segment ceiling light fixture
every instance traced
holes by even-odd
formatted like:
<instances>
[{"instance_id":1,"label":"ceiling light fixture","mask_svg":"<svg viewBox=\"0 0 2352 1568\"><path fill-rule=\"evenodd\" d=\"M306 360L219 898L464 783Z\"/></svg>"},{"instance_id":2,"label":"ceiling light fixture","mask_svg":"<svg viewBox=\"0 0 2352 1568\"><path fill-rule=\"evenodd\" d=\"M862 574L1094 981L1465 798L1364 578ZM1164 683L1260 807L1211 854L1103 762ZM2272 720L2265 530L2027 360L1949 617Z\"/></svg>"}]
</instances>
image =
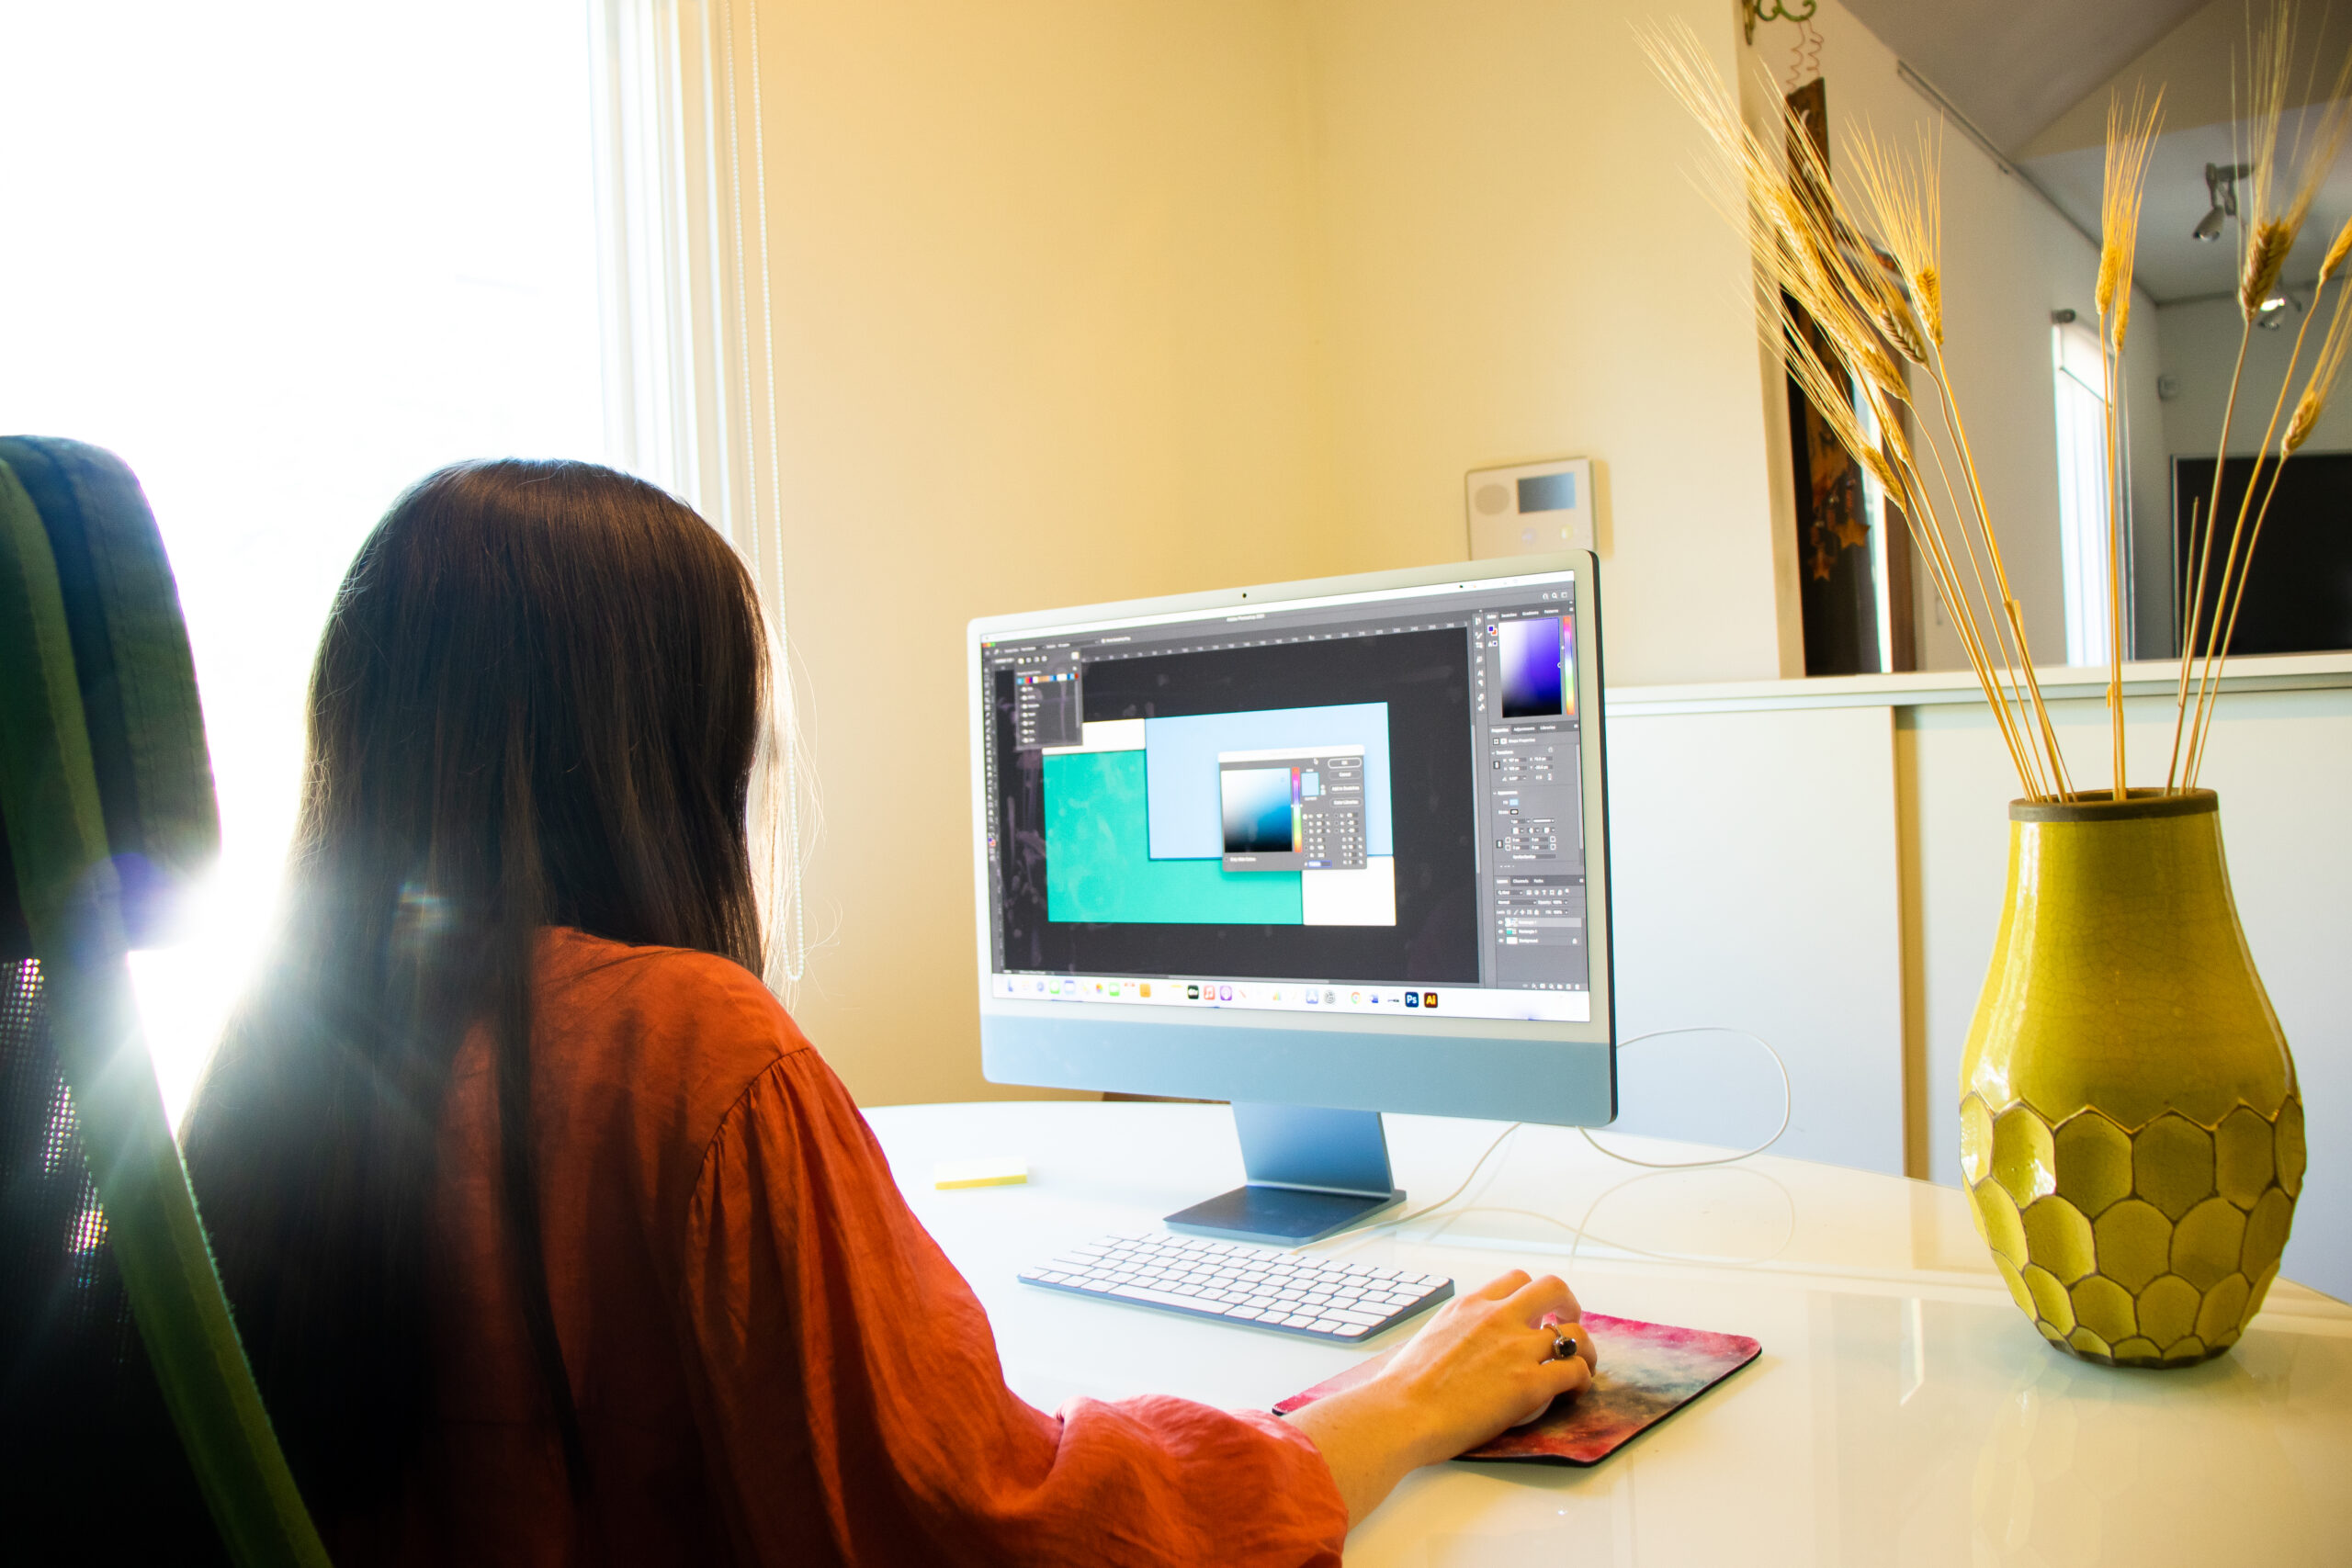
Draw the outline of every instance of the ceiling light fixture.
<instances>
[{"instance_id":1,"label":"ceiling light fixture","mask_svg":"<svg viewBox=\"0 0 2352 1568\"><path fill-rule=\"evenodd\" d=\"M2267 330L2278 331L2289 319L2290 305L2295 314L2300 314L2307 308L2301 295L2294 289L2275 291L2259 304L2254 324Z\"/></svg>"},{"instance_id":2,"label":"ceiling light fixture","mask_svg":"<svg viewBox=\"0 0 2352 1568\"><path fill-rule=\"evenodd\" d=\"M2211 208L2192 231L2192 238L2201 242L2211 242L2219 239L2226 220L2239 215L2235 185L2238 179L2253 173L2251 165L2244 164L2226 165L2208 164L2203 170Z\"/></svg>"}]
</instances>

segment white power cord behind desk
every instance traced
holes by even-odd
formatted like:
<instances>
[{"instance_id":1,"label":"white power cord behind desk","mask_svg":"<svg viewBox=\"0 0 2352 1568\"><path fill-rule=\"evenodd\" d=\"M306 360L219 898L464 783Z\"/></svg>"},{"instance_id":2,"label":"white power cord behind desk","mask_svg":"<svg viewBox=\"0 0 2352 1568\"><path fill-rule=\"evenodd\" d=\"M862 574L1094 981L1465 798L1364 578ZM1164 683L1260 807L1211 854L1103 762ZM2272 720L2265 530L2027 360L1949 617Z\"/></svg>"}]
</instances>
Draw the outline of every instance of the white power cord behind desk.
<instances>
[{"instance_id":1,"label":"white power cord behind desk","mask_svg":"<svg viewBox=\"0 0 2352 1568\"><path fill-rule=\"evenodd\" d=\"M1623 1163L1655 1170L1696 1168L1736 1163L1770 1150L1787 1131L1792 1112L1792 1086L1784 1060L1769 1041L1752 1032L1726 1026L1692 1026L1649 1032L1619 1043L1618 1051L1656 1039L1706 1033L1734 1034L1754 1041L1771 1060L1780 1077L1783 1102L1781 1117L1772 1134L1757 1145L1732 1155L1688 1161L1652 1161L1640 1159L1606 1146L1588 1128L1576 1129L1600 1153ZM1512 1122L1492 1140L1457 1186L1440 1199L1400 1216L1328 1238L1325 1243L1357 1240L1388 1232L1442 1209L1467 1190L1494 1154L1525 1122Z\"/></svg>"}]
</instances>

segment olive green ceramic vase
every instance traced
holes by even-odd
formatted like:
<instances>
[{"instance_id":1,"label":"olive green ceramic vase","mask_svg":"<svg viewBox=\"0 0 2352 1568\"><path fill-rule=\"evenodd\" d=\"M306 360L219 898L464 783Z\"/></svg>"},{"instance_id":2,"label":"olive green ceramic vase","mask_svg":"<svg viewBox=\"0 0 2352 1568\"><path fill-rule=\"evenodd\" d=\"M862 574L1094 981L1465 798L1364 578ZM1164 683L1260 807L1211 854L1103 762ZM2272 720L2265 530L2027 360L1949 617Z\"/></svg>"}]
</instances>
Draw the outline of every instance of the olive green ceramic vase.
<instances>
[{"instance_id":1,"label":"olive green ceramic vase","mask_svg":"<svg viewBox=\"0 0 2352 1568\"><path fill-rule=\"evenodd\" d=\"M2127 797L2012 803L2007 903L1962 1068L1962 1161L1976 1222L2018 1306L2050 1342L2087 1361L2135 1367L2188 1367L2234 1344L2276 1278L2305 1166L2303 1117L2291 1055L2245 944L2229 886L2214 793L2134 791Z\"/></svg>"}]
</instances>

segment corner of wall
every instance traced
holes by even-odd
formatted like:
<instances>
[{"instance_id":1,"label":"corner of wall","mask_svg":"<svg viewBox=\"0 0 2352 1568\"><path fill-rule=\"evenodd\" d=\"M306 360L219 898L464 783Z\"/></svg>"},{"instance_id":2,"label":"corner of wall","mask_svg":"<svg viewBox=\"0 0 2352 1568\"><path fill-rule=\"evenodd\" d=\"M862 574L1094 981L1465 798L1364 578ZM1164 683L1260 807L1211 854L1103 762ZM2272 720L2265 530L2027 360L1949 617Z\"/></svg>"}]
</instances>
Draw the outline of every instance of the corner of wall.
<instances>
[{"instance_id":1,"label":"corner of wall","mask_svg":"<svg viewBox=\"0 0 2352 1568\"><path fill-rule=\"evenodd\" d=\"M1801 561L1797 547L1792 452L1786 370L1781 357L1759 333L1757 344L1758 389L1765 441L1777 675L1785 680L1806 675L1803 632ZM1778 135L1779 111L1766 96L1770 87L1754 44L1743 41L1735 51L1742 113L1759 134Z\"/></svg>"}]
</instances>

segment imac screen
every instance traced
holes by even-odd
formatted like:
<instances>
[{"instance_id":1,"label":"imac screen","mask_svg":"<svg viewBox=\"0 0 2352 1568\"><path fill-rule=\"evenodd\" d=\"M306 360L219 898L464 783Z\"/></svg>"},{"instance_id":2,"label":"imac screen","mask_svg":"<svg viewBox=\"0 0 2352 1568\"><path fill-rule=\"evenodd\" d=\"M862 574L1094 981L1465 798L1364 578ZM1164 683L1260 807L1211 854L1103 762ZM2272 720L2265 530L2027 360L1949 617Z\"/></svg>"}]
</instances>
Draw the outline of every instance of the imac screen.
<instances>
[{"instance_id":1,"label":"imac screen","mask_svg":"<svg viewBox=\"0 0 2352 1568\"><path fill-rule=\"evenodd\" d=\"M1586 1021L1590 1015L1576 576L1557 571L1537 577L1376 592L988 636L980 651L992 994L1008 998L1391 1013L1427 1010L1474 1017Z\"/></svg>"}]
</instances>

